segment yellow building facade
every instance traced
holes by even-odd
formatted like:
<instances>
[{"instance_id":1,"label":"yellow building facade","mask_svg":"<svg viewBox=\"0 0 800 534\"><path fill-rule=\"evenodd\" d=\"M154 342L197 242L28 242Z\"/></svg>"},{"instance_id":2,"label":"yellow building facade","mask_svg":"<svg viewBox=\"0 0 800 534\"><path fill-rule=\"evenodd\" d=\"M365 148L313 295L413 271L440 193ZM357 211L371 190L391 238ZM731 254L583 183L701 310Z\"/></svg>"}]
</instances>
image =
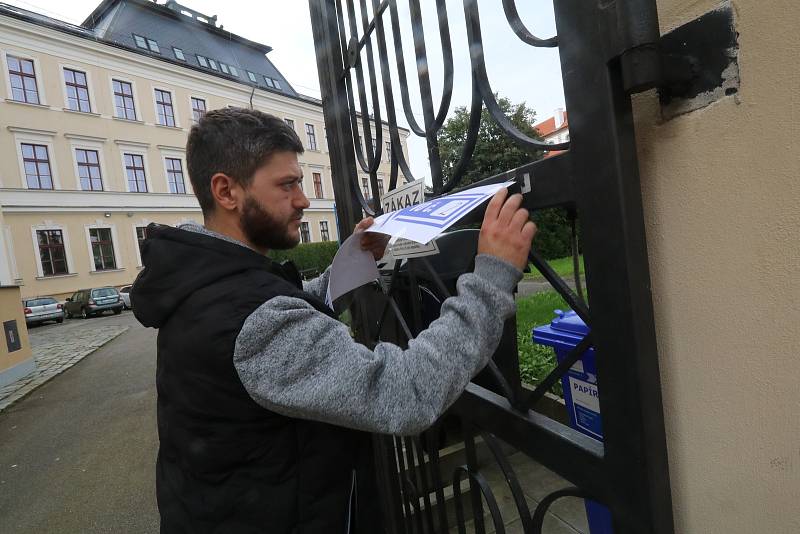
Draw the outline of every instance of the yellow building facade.
<instances>
[{"instance_id":1,"label":"yellow building facade","mask_svg":"<svg viewBox=\"0 0 800 534\"><path fill-rule=\"evenodd\" d=\"M130 285L142 267L139 246L149 222L175 225L188 221L202 222L202 215L191 188L184 155L188 131L201 111L229 106L250 107L279 116L292 124L307 150L300 158L304 176L303 188L311 202L303 220L303 239L314 242L338 239L330 165L321 104L311 98L278 94L169 62L99 40L0 13L0 285L20 285L22 298L44 295L64 298L80 288ZM382 163L382 180L388 185L389 163Z\"/></svg>"}]
</instances>

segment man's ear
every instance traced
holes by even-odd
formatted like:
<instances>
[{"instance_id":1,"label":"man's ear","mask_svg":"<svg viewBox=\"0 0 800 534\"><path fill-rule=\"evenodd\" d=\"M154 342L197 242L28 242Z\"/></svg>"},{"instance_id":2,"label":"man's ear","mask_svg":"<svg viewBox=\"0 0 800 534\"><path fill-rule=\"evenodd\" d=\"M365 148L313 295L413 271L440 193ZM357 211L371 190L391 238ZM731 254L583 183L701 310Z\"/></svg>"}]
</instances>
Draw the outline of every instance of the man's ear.
<instances>
[{"instance_id":1,"label":"man's ear","mask_svg":"<svg viewBox=\"0 0 800 534\"><path fill-rule=\"evenodd\" d=\"M238 183L231 177L223 173L216 173L211 177L210 184L210 190L217 206L225 212L233 211L238 208L243 192Z\"/></svg>"}]
</instances>

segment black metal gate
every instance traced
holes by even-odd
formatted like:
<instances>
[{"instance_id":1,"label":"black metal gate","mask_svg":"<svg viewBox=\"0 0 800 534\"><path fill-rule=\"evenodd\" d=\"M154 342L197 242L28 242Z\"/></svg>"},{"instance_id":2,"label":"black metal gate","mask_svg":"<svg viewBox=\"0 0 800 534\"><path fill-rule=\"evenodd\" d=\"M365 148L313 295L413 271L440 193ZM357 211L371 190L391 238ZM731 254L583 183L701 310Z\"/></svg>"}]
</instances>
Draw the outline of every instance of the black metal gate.
<instances>
[{"instance_id":1,"label":"black metal gate","mask_svg":"<svg viewBox=\"0 0 800 534\"><path fill-rule=\"evenodd\" d=\"M396 0L358 0L309 0L315 39L339 223L344 238L364 212L373 213L357 182L358 168L369 174L372 197L378 197L377 174L384 146L382 123L388 123L392 148L390 190L396 187L399 173L412 177L399 138L396 109L401 106L413 133L427 139L434 196L456 189L474 148L482 105L514 142L533 151L563 149L568 151L483 180L487 183L513 178L521 185L527 209L565 206L581 220L581 244L585 260L586 288L591 307L534 252L530 260L592 330L569 356L533 391L522 387L519 376L515 322L508 321L500 347L484 374L471 385L438 425L418 438L376 436L377 465L382 483L384 512L389 532L464 532L468 518L475 532L485 532L484 506L496 532L504 532L502 513L481 470L476 443L499 465L514 501L524 532L540 532L546 510L556 500L567 496L591 498L610 507L616 534L672 533L673 525L657 356L630 94L659 84L661 66L657 45L659 37L655 0L555 0L556 37L540 39L530 33L518 16L514 0L501 0L511 31L532 47L559 47L571 142L548 146L519 132L500 110L487 77L477 0L463 0L472 67L472 120L461 160L449 182L443 179L436 137L445 120L453 88L453 63L449 24L457 14L446 12L445 0L436 0L445 76L443 95L437 110L432 99L419 0L409 0L415 59L404 62ZM369 345L379 338L403 344L424 326L426 313L453 290L452 278L445 277L435 260L419 259L393 269L388 294L367 291L352 310L359 340ZM589 346L596 350L604 440L602 444L534 410L546 392ZM510 445L568 480L573 485L550 493L531 511L505 452ZM417 124L410 110L405 64L416 65L425 124ZM458 431L465 456L464 464L444 473L438 451ZM398 80L402 102L397 104L390 80ZM444 504L448 499L455 505L455 516L448 517ZM386 27L391 24L394 42L387 42ZM397 70L391 73L389 54L393 54Z\"/></svg>"}]
</instances>

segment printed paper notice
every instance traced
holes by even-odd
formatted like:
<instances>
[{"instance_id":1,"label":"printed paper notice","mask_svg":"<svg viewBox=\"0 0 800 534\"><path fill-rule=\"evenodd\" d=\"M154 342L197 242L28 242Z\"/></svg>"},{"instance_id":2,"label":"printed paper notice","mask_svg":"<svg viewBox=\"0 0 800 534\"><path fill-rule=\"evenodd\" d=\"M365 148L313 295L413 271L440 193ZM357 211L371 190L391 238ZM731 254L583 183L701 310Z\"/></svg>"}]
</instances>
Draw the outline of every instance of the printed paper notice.
<instances>
[{"instance_id":1,"label":"printed paper notice","mask_svg":"<svg viewBox=\"0 0 800 534\"><path fill-rule=\"evenodd\" d=\"M420 179L396 188L385 195L381 200L384 213L388 213L424 203L425 182ZM387 248L387 253L382 260L391 265L398 259L427 256L438 254L439 250L434 240L427 244L422 244L406 239L399 238L393 241Z\"/></svg>"},{"instance_id":2,"label":"printed paper notice","mask_svg":"<svg viewBox=\"0 0 800 534\"><path fill-rule=\"evenodd\" d=\"M426 244L430 242L459 220L496 193L500 188L507 187L515 182L510 181L505 183L483 186L442 197L414 206L409 206L397 211L381 215L367 231L388 234L394 237L407 239L422 244Z\"/></svg>"}]
</instances>

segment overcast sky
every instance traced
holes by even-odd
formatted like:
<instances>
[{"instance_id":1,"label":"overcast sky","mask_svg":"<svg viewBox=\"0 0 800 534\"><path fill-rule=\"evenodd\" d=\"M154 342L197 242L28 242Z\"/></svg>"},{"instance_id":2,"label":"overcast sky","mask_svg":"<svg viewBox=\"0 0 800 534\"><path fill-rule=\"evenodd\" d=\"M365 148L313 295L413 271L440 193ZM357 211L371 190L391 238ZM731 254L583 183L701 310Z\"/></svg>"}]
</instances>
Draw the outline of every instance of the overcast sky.
<instances>
[{"instance_id":1,"label":"overcast sky","mask_svg":"<svg viewBox=\"0 0 800 534\"><path fill-rule=\"evenodd\" d=\"M182 4L209 16L218 15L217 24L236 34L272 47L269 58L299 92L319 97L319 87L308 3L304 0L225 0L182 0ZM516 103L525 101L537 114L537 120L545 119L564 103L558 54L555 49L535 49L521 42L511 30L503 14L502 0L479 0L481 21L489 79L494 91ZM455 64L454 92L450 109L468 105L471 99L470 68L462 0L446 0ZM25 1L3 0L8 3L78 24L99 4L98 0L33 0ZM434 104L437 109L442 89L441 49L434 0L422 0L423 18L431 75ZM550 37L555 33L551 0L517 0L517 8L524 23L537 37ZM411 170L417 178L429 175L425 141L412 135L409 141ZM414 68L412 35L407 2L399 0L402 37L407 69ZM423 123L415 72L408 72L412 106L419 123ZM391 63L393 84L397 86L396 66L392 58ZM401 126L406 126L401 108L397 112ZM386 40L393 43L390 30ZM395 102L401 106L398 91ZM393 48L389 44L389 54L393 55Z\"/></svg>"}]
</instances>

